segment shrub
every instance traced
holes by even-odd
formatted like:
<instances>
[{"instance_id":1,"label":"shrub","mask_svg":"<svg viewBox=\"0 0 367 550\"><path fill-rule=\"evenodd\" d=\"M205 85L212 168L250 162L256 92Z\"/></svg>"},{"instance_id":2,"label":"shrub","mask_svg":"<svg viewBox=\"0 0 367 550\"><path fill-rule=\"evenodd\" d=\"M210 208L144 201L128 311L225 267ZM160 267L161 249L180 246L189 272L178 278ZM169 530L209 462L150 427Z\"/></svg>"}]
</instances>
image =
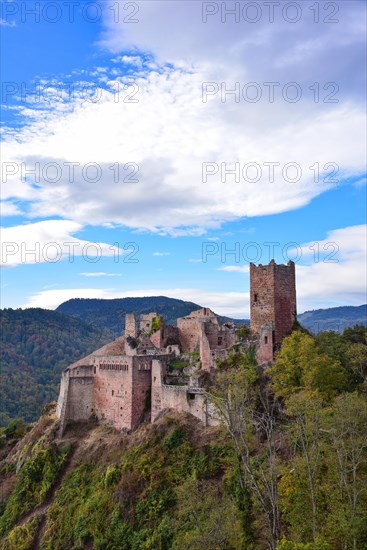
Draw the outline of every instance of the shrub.
<instances>
[{"instance_id":1,"label":"shrub","mask_svg":"<svg viewBox=\"0 0 367 550\"><path fill-rule=\"evenodd\" d=\"M151 332L152 334L157 331L161 328L161 317L157 316L159 317L154 317L152 320Z\"/></svg>"},{"instance_id":2,"label":"shrub","mask_svg":"<svg viewBox=\"0 0 367 550\"><path fill-rule=\"evenodd\" d=\"M5 535L16 523L19 518L36 505L42 503L45 499L50 489L56 480L57 476L63 465L67 457L70 447L66 446L59 450L56 446L48 445L41 449L37 444L32 451L31 457L25 463L20 471L15 488L6 505L4 513L0 519L0 535Z\"/></svg>"},{"instance_id":3,"label":"shrub","mask_svg":"<svg viewBox=\"0 0 367 550\"><path fill-rule=\"evenodd\" d=\"M115 465L109 465L106 470L104 479L104 483L106 488L110 487L116 484L119 480L121 476L121 473L120 468Z\"/></svg>"},{"instance_id":4,"label":"shrub","mask_svg":"<svg viewBox=\"0 0 367 550\"><path fill-rule=\"evenodd\" d=\"M183 441L184 437L184 432L182 428L178 427L179 428L176 428L172 431L164 438L163 443L164 446L169 449L172 449L179 446Z\"/></svg>"},{"instance_id":5,"label":"shrub","mask_svg":"<svg viewBox=\"0 0 367 550\"><path fill-rule=\"evenodd\" d=\"M27 425L23 420L18 418L18 419L11 420L5 429L6 430L4 432L8 440L14 438L18 439L24 436L27 430Z\"/></svg>"}]
</instances>

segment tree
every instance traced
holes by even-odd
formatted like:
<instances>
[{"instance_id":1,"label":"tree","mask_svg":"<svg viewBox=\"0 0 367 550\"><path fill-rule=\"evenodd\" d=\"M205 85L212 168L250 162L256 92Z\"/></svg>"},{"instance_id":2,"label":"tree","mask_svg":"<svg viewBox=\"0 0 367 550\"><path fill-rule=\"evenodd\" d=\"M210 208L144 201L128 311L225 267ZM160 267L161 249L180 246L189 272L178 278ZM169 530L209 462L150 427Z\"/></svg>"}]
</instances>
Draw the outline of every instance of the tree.
<instances>
[{"instance_id":1,"label":"tree","mask_svg":"<svg viewBox=\"0 0 367 550\"><path fill-rule=\"evenodd\" d=\"M316 338L318 347L321 352L326 354L333 359L340 361L345 371L348 381L348 389L353 391L357 385L364 381L367 375L367 346L365 342L363 332L360 331L360 328L366 328L356 326L355 329L346 329L350 332L345 331L348 337L343 336L336 332L329 331L320 333Z\"/></svg>"},{"instance_id":2,"label":"tree","mask_svg":"<svg viewBox=\"0 0 367 550\"><path fill-rule=\"evenodd\" d=\"M245 357L243 363L234 368L218 373L215 387L208 397L213 404L219 418L231 437L235 451L239 461L239 480L243 490L249 489L263 511L269 533L269 545L274 550L281 535L280 518L278 499L278 483L279 475L278 460L279 442L276 430L277 423L275 411L276 405L273 400L266 385L259 384L255 366Z\"/></svg>"},{"instance_id":3,"label":"tree","mask_svg":"<svg viewBox=\"0 0 367 550\"><path fill-rule=\"evenodd\" d=\"M185 482L178 487L176 491L177 498L175 520L176 536L171 550L240 550L243 546L241 538L241 534L239 513L231 496L223 492L220 483L206 480L199 481L189 477Z\"/></svg>"},{"instance_id":4,"label":"tree","mask_svg":"<svg viewBox=\"0 0 367 550\"><path fill-rule=\"evenodd\" d=\"M276 361L273 367L269 369L268 373L271 379L274 392L277 397L288 398L294 393L304 389L315 391L319 391L322 396L328 399L332 398L336 393L344 389L347 379L346 375L339 361L331 359L328 355L320 352L314 338L307 334L296 331L288 337L284 339L281 349L277 356Z\"/></svg>"},{"instance_id":5,"label":"tree","mask_svg":"<svg viewBox=\"0 0 367 550\"><path fill-rule=\"evenodd\" d=\"M353 549L362 548L358 544L366 544L367 532L363 526L364 512L363 508L367 503L367 434L366 430L367 420L367 402L366 398L355 393L350 393L338 398L335 404L331 421L331 429L332 445L336 456L339 475L340 498L346 497L347 503L347 514L349 521L349 535L352 540ZM363 535L364 540L357 540Z\"/></svg>"},{"instance_id":6,"label":"tree","mask_svg":"<svg viewBox=\"0 0 367 550\"><path fill-rule=\"evenodd\" d=\"M312 512L312 529L313 541L316 541L318 533L317 506L317 479L320 462L320 433L322 409L322 401L320 397L317 393L313 393L302 391L291 396L287 402L287 406L286 410L287 414L293 421L290 426L290 431L294 447L296 453L301 455L305 464L307 475ZM307 509L305 506L304 511L304 521L307 516Z\"/></svg>"},{"instance_id":7,"label":"tree","mask_svg":"<svg viewBox=\"0 0 367 550\"><path fill-rule=\"evenodd\" d=\"M353 343L348 346L346 353L347 362L350 369L357 378L358 382L362 383L366 381L367 375L367 346L361 343Z\"/></svg>"},{"instance_id":8,"label":"tree","mask_svg":"<svg viewBox=\"0 0 367 550\"><path fill-rule=\"evenodd\" d=\"M354 343L358 343L367 344L367 327L363 325L354 325L354 327L350 327L345 329L343 334L343 338L349 342Z\"/></svg>"}]
</instances>

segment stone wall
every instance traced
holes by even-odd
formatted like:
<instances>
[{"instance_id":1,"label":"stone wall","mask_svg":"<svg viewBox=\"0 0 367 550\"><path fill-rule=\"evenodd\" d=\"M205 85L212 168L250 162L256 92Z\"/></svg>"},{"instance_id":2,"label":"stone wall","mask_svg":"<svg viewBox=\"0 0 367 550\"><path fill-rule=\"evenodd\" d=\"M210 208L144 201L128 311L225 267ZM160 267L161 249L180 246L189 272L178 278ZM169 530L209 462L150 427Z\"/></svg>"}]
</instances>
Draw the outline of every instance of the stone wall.
<instances>
[{"instance_id":1,"label":"stone wall","mask_svg":"<svg viewBox=\"0 0 367 550\"><path fill-rule=\"evenodd\" d=\"M229 347L233 345L236 341L236 334L234 329L231 329L225 326L221 326L212 322L204 323L204 329L210 345L211 349L219 348L224 349Z\"/></svg>"},{"instance_id":2,"label":"stone wall","mask_svg":"<svg viewBox=\"0 0 367 550\"><path fill-rule=\"evenodd\" d=\"M206 425L217 425L218 422L214 414L213 409L207 402L204 392L200 390L186 386L176 386L163 384L164 373L165 371L160 362L153 360L152 367L152 394L151 417L152 423L156 419L161 412L166 409L172 409L181 412L185 412L191 414L200 420Z\"/></svg>"},{"instance_id":3,"label":"stone wall","mask_svg":"<svg viewBox=\"0 0 367 550\"><path fill-rule=\"evenodd\" d=\"M90 419L94 411L94 390L93 377L89 376L90 377L71 377L69 383L69 393L67 405L67 420L84 421Z\"/></svg>"},{"instance_id":4,"label":"stone wall","mask_svg":"<svg viewBox=\"0 0 367 550\"><path fill-rule=\"evenodd\" d=\"M207 320L211 319L214 322L218 324L218 322L216 314L209 308L202 308L192 312L188 317L191 318L198 318L203 320Z\"/></svg>"},{"instance_id":5,"label":"stone wall","mask_svg":"<svg viewBox=\"0 0 367 550\"><path fill-rule=\"evenodd\" d=\"M147 400L148 394L151 390L152 362L152 358L150 357L135 356L133 360L132 381L131 421L131 428L132 428L138 425L147 409Z\"/></svg>"},{"instance_id":6,"label":"stone wall","mask_svg":"<svg viewBox=\"0 0 367 550\"><path fill-rule=\"evenodd\" d=\"M177 319L177 325L182 352L186 353L199 352L199 337L201 330L201 324L200 320L190 317L185 317Z\"/></svg>"},{"instance_id":7,"label":"stone wall","mask_svg":"<svg viewBox=\"0 0 367 550\"><path fill-rule=\"evenodd\" d=\"M274 287L274 264L256 266L250 262L250 318L251 330L256 333L260 333L261 326L265 323L275 320Z\"/></svg>"},{"instance_id":8,"label":"stone wall","mask_svg":"<svg viewBox=\"0 0 367 550\"><path fill-rule=\"evenodd\" d=\"M149 333L151 330L152 326L152 322L155 317L158 315L154 312L152 312L148 314L141 314L140 317L140 323L139 328L141 332L145 332Z\"/></svg>"},{"instance_id":9,"label":"stone wall","mask_svg":"<svg viewBox=\"0 0 367 550\"><path fill-rule=\"evenodd\" d=\"M56 414L60 421L58 436L62 437L68 420L67 415L68 411L67 404L70 381L69 368L62 372L60 388L56 410Z\"/></svg>"},{"instance_id":10,"label":"stone wall","mask_svg":"<svg viewBox=\"0 0 367 550\"><path fill-rule=\"evenodd\" d=\"M295 274L295 264L292 262L288 262L288 265L275 265L275 287L274 291L275 309L275 344L279 344L282 342L283 338L290 334L296 318L296 297Z\"/></svg>"},{"instance_id":11,"label":"stone wall","mask_svg":"<svg viewBox=\"0 0 367 550\"><path fill-rule=\"evenodd\" d=\"M170 339L173 341L179 342L179 336L178 329L169 325L165 324L163 319L161 316L161 325L159 329L153 333L150 337L151 342L158 348L164 348L167 344L167 340Z\"/></svg>"},{"instance_id":12,"label":"stone wall","mask_svg":"<svg viewBox=\"0 0 367 550\"><path fill-rule=\"evenodd\" d=\"M62 426L61 430L62 432L67 422L71 420L78 421L88 420L93 413L94 406L93 385L93 366L87 365L82 365L72 369L68 369L63 373L57 408L57 413L61 421Z\"/></svg>"},{"instance_id":13,"label":"stone wall","mask_svg":"<svg viewBox=\"0 0 367 550\"><path fill-rule=\"evenodd\" d=\"M219 349L225 350L233 345L237 339L236 334L234 329L227 326L221 326L218 321L218 317L208 308L203 308L194 312L188 316L177 320L180 342L183 353L187 353L200 352L200 358L204 369L209 370L215 366L215 351Z\"/></svg>"},{"instance_id":14,"label":"stone wall","mask_svg":"<svg viewBox=\"0 0 367 550\"><path fill-rule=\"evenodd\" d=\"M163 379L166 374L166 368L159 360L153 359L152 364L152 373L151 379L152 383L151 396L151 421L153 422L158 416L162 409L162 391Z\"/></svg>"},{"instance_id":15,"label":"stone wall","mask_svg":"<svg viewBox=\"0 0 367 550\"><path fill-rule=\"evenodd\" d=\"M132 401L133 357L129 356L107 356L103 357L98 357L95 367L94 388L95 414L100 419L104 419L119 430L124 429L131 429L132 425Z\"/></svg>"},{"instance_id":16,"label":"stone wall","mask_svg":"<svg viewBox=\"0 0 367 550\"><path fill-rule=\"evenodd\" d=\"M134 313L127 313L125 316L125 335L126 339L129 336L133 338L137 338L137 324L136 317Z\"/></svg>"},{"instance_id":17,"label":"stone wall","mask_svg":"<svg viewBox=\"0 0 367 550\"><path fill-rule=\"evenodd\" d=\"M67 369L62 372L59 392L56 410L56 414L60 419L65 407L66 403L69 384L69 369Z\"/></svg>"},{"instance_id":18,"label":"stone wall","mask_svg":"<svg viewBox=\"0 0 367 550\"><path fill-rule=\"evenodd\" d=\"M203 369L209 371L213 368L214 364L213 365L212 354L209 340L206 334L205 327L204 325L201 326L200 343L200 358Z\"/></svg>"},{"instance_id":19,"label":"stone wall","mask_svg":"<svg viewBox=\"0 0 367 550\"><path fill-rule=\"evenodd\" d=\"M260 327L259 343L257 350L256 356L258 363L263 364L272 361L273 357L274 349L274 337L275 333L274 329L274 325L273 321L268 323L264 324Z\"/></svg>"}]
</instances>

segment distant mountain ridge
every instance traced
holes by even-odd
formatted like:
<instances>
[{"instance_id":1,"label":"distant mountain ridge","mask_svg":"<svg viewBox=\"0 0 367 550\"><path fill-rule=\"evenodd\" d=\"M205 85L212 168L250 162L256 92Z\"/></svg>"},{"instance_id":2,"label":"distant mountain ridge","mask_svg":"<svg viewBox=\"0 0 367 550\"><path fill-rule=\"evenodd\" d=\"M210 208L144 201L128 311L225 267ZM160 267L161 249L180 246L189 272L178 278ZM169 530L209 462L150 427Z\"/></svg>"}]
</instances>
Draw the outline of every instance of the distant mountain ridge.
<instances>
[{"instance_id":1,"label":"distant mountain ridge","mask_svg":"<svg viewBox=\"0 0 367 550\"><path fill-rule=\"evenodd\" d=\"M193 311L204 306L195 303L162 296L127 298L115 299L72 299L59 305L56 311L81 320L87 324L91 324L102 329L112 331L117 336L123 333L126 312L138 315L155 311L158 315L162 315L168 324L176 325L177 318L188 315ZM307 311L298 315L298 321L306 328L316 334L321 331L330 330L341 332L346 328L358 324L367 325L367 304L359 306L345 306ZM228 317L221 317L222 322L233 321L237 324L250 322L246 319L232 319Z\"/></svg>"},{"instance_id":2,"label":"distant mountain ridge","mask_svg":"<svg viewBox=\"0 0 367 550\"><path fill-rule=\"evenodd\" d=\"M155 312L163 317L167 323L175 326L178 318L189 315L191 312L204 307L198 304L192 302L161 296L156 296L152 297L134 297L111 299L71 299L61 304L56 311L79 319L100 328L113 331L116 336L121 335L124 329L125 317L125 313L135 313L138 319L140 314ZM221 322L232 321L237 324L244 323L249 323L249 321L244 319L232 319L228 317L220 316Z\"/></svg>"},{"instance_id":3,"label":"distant mountain ridge","mask_svg":"<svg viewBox=\"0 0 367 550\"><path fill-rule=\"evenodd\" d=\"M341 333L343 332L345 328L351 327L357 324L367 326L367 304L357 306L343 306L325 309L311 310L298 315L298 320L300 324L315 334L317 334L322 331L335 331Z\"/></svg>"}]
</instances>

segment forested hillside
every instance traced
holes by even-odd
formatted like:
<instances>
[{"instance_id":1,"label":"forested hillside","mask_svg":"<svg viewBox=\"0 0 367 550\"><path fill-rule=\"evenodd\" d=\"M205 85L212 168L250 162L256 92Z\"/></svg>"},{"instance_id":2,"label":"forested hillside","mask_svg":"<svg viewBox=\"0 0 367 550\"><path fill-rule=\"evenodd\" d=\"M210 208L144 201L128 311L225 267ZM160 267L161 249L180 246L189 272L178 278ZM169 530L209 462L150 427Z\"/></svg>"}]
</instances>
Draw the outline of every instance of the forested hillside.
<instances>
[{"instance_id":1,"label":"forested hillside","mask_svg":"<svg viewBox=\"0 0 367 550\"><path fill-rule=\"evenodd\" d=\"M5 550L71 550L88 549L105 550L362 550L367 548L367 397L366 393L367 347L365 327L354 327L343 334L325 333L316 338L299 329L285 339L273 367L262 373L255 365L251 351L238 351L218 367L208 386L208 398L216 408L221 425L207 428L191 415L170 412L152 424L144 424L128 436L93 422L69 426L61 440L55 438L58 422L52 409L28 433L20 423L14 423L0 433L0 492L2 503L0 510L0 549Z\"/></svg>"},{"instance_id":2,"label":"forested hillside","mask_svg":"<svg viewBox=\"0 0 367 550\"><path fill-rule=\"evenodd\" d=\"M58 312L40 309L17 310L5 309L0 312L1 344L0 402L1 409L0 425L4 425L12 418L20 417L29 422L36 420L39 416L43 405L57 398L61 372L71 363L103 345L112 339L113 335L99 328L88 325L77 319L73 319Z\"/></svg>"}]
</instances>

